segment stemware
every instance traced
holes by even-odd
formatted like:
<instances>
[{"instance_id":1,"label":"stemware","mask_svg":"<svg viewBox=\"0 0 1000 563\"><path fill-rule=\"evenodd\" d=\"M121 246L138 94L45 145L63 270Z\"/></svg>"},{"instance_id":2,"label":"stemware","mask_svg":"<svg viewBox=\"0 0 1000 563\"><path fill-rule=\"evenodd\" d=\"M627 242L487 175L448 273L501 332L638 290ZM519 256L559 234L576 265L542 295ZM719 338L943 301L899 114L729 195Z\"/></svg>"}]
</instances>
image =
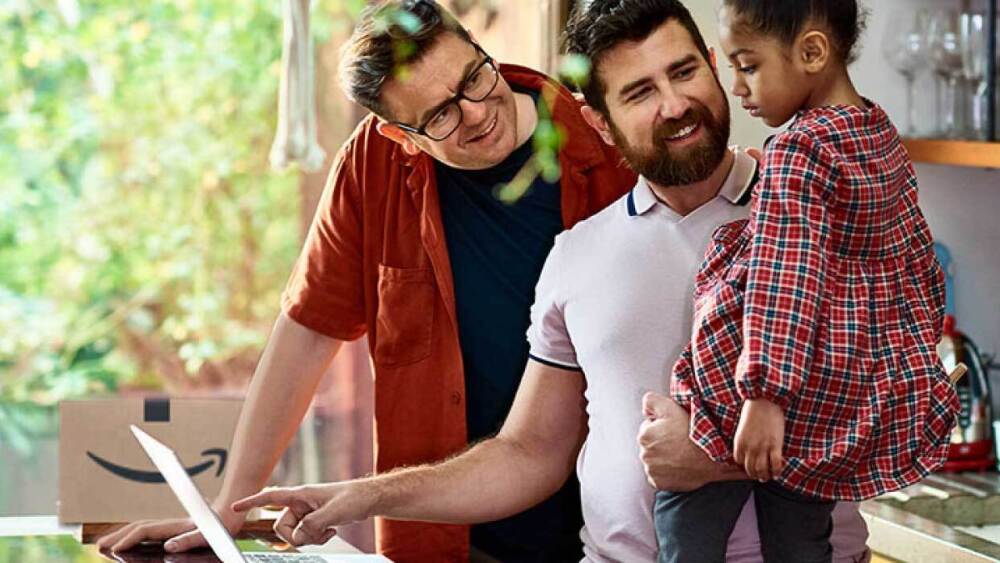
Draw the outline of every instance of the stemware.
<instances>
[{"instance_id":1,"label":"stemware","mask_svg":"<svg viewBox=\"0 0 1000 563\"><path fill-rule=\"evenodd\" d=\"M995 43L996 47L996 56L994 68L995 72L993 79L995 100L993 100L994 116L994 123L993 140L1000 140L1000 19L995 23L996 36Z\"/></svg>"},{"instance_id":2,"label":"stemware","mask_svg":"<svg viewBox=\"0 0 1000 563\"><path fill-rule=\"evenodd\" d=\"M937 114L939 121L937 133L947 138L957 138L960 133L959 113L957 106L959 100L957 94L959 83L964 71L964 65L959 36L959 13L955 10L945 9L934 12L930 20L928 30L928 46L932 68L938 78Z\"/></svg>"},{"instance_id":3,"label":"stemware","mask_svg":"<svg viewBox=\"0 0 1000 563\"><path fill-rule=\"evenodd\" d=\"M882 54L890 66L905 78L906 84L906 127L904 136L911 137L917 136L917 120L915 100L915 90L917 74L927 63L926 52L927 48L926 35L926 15L923 11L913 12L901 10L899 14L891 18L882 43Z\"/></svg>"},{"instance_id":4,"label":"stemware","mask_svg":"<svg viewBox=\"0 0 1000 563\"><path fill-rule=\"evenodd\" d=\"M967 131L969 138L980 140L987 138L987 115L989 100L987 94L987 78L986 74L987 58L985 15L980 13L963 13L960 19L960 45L963 62L963 76L970 86L972 92Z\"/></svg>"}]
</instances>

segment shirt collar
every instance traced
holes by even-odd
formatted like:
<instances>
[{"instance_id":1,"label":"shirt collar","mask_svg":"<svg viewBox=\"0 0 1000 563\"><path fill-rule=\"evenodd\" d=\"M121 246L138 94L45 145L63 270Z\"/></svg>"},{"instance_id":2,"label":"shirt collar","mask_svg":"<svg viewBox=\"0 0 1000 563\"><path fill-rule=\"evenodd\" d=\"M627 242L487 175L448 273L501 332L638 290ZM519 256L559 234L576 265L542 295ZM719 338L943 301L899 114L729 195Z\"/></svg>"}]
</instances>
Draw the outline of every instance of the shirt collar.
<instances>
[{"instance_id":1,"label":"shirt collar","mask_svg":"<svg viewBox=\"0 0 1000 563\"><path fill-rule=\"evenodd\" d=\"M729 149L735 154L734 163L717 196L724 199L734 205L742 206L749 202L751 191L758 178L758 161L736 145ZM645 178L640 177L636 185L628 195L626 203L629 216L635 217L646 214L659 202Z\"/></svg>"}]
</instances>

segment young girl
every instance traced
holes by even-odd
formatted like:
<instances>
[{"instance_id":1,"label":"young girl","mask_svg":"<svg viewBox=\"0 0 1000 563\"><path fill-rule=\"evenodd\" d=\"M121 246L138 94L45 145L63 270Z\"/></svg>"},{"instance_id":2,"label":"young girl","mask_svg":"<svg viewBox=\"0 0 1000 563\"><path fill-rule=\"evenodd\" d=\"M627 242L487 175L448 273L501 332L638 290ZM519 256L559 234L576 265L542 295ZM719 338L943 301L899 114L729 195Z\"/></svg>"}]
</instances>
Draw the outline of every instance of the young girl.
<instances>
[{"instance_id":1,"label":"young girl","mask_svg":"<svg viewBox=\"0 0 1000 563\"><path fill-rule=\"evenodd\" d=\"M881 108L858 95L846 70L863 23L855 0L725 0L720 14L721 42L737 74L733 92L751 114L771 126L792 123L768 143L750 219L719 228L697 278L692 341L674 368L671 392L691 413L690 438L714 460L741 464L752 481L716 482L689 493L660 492L654 509L662 561L697 562L725 561L726 541L748 496L753 492L765 561L831 561L831 511L836 500L863 500L913 484L942 464L959 403L934 350L942 327L944 290L942 273L933 253L931 235L918 206L914 170L897 132Z\"/></svg>"}]
</instances>

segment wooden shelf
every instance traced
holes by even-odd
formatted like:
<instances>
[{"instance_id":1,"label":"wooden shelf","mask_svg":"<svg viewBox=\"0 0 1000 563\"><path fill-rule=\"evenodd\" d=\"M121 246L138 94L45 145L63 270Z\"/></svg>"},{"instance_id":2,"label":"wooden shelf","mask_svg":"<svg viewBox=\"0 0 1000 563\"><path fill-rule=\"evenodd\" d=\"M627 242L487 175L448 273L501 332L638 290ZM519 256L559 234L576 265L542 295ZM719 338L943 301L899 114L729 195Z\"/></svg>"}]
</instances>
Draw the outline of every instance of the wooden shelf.
<instances>
[{"instance_id":1,"label":"wooden shelf","mask_svg":"<svg viewBox=\"0 0 1000 563\"><path fill-rule=\"evenodd\" d=\"M949 140L915 139L904 139L904 144L914 162L960 166L1000 169L1000 142L984 142Z\"/></svg>"}]
</instances>

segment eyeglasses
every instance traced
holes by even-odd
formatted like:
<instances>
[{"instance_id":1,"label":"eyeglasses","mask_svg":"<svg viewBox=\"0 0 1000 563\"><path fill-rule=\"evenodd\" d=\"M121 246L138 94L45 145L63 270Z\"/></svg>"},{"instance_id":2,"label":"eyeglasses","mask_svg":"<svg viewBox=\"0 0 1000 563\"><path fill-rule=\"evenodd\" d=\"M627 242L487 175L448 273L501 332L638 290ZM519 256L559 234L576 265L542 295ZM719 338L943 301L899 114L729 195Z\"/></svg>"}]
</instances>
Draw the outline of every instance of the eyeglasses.
<instances>
[{"instance_id":1,"label":"eyeglasses","mask_svg":"<svg viewBox=\"0 0 1000 563\"><path fill-rule=\"evenodd\" d=\"M491 95L499 81L499 73L494 60L483 51L478 45L474 45L477 52L485 57L463 81L459 87L457 94L442 104L436 112L421 125L417 127L398 122L392 122L392 124L407 132L424 136L434 141L442 141L451 136L457 129L464 119L463 112L459 103L462 99L474 102L481 102Z\"/></svg>"}]
</instances>

